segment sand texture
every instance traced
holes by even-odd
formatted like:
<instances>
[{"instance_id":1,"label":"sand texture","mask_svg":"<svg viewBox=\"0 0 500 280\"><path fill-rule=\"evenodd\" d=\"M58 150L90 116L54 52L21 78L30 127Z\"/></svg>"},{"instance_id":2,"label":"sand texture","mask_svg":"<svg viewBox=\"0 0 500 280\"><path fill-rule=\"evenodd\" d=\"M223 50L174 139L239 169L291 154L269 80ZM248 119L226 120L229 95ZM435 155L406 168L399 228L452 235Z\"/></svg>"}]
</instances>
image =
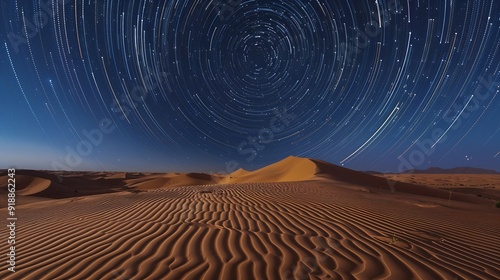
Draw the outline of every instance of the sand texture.
<instances>
[{"instance_id":1,"label":"sand texture","mask_svg":"<svg viewBox=\"0 0 500 280\"><path fill-rule=\"evenodd\" d=\"M390 178L401 182L350 170L319 161L291 157L275 164L253 172L239 170L227 176L199 174L158 174L75 172L64 174L61 179L49 172L25 171L17 175L17 193L22 204L17 207L16 273L9 272L5 261L0 262L0 279L496 279L500 273L500 209L495 208L493 198L456 190L450 196L449 185L441 188L429 183L438 179L400 179L395 175ZM487 187L494 197L499 184L493 179L482 180L480 176L469 176L468 186L456 186L466 189ZM7 240L7 231L1 230L0 239ZM3 196L7 188L0 183Z\"/></svg>"}]
</instances>

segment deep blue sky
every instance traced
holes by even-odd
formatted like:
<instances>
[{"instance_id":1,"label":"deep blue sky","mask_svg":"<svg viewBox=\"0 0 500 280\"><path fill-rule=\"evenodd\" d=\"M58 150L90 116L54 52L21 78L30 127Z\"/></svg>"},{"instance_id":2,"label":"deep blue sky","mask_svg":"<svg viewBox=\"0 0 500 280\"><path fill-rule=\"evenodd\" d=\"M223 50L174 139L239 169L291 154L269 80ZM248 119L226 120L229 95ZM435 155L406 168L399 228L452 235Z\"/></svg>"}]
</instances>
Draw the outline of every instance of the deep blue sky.
<instances>
[{"instance_id":1,"label":"deep blue sky","mask_svg":"<svg viewBox=\"0 0 500 280\"><path fill-rule=\"evenodd\" d=\"M98 1L67 0L1 1L0 90L1 99L0 168L10 167L39 169L228 172L240 167L254 169L291 155L317 158L358 170L396 171L409 168L472 166L500 170L500 72L500 0L426 1L422 0L336 1L262 1L229 0L201 1L114 0Z\"/></svg>"}]
</instances>

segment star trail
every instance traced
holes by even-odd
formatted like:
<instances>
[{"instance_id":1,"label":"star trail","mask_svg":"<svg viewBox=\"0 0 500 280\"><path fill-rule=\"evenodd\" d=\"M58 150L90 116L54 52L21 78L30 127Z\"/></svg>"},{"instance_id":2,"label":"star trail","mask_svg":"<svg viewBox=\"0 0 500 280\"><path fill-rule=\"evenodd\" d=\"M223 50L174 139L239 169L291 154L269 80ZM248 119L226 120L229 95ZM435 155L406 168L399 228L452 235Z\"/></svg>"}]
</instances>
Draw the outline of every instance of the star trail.
<instances>
[{"instance_id":1,"label":"star trail","mask_svg":"<svg viewBox=\"0 0 500 280\"><path fill-rule=\"evenodd\" d=\"M413 168L471 166L500 170L500 101L497 96L500 89L500 2L493 0L445 0L441 1L407 0L334 1L312 0L263 1L259 0L169 1L147 0L53 0L11 1L1 0L1 27L3 38L0 51L1 68L2 126L0 133L0 165L44 169L97 170L196 170L208 172L231 172L240 167L254 169L291 155L317 158L358 170L399 171Z\"/></svg>"}]
</instances>

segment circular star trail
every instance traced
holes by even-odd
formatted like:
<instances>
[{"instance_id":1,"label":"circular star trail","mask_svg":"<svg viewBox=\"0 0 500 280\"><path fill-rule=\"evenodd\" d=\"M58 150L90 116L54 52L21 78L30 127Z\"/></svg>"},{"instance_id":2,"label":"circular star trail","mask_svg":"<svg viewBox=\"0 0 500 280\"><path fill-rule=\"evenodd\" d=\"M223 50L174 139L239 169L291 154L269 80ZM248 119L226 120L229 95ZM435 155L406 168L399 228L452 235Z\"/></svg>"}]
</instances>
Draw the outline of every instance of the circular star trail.
<instances>
[{"instance_id":1,"label":"circular star trail","mask_svg":"<svg viewBox=\"0 0 500 280\"><path fill-rule=\"evenodd\" d=\"M230 173L235 166L252 168L292 155L313 157L359 169L374 169L382 171L431 166L471 165L499 169L500 112L499 89L500 2L494 0L462 1L413 1L391 0L357 1L246 1L242 0L184 1L131 0L123 1L39 0L28 3L24 1L2 1L2 28L5 35L2 53L4 91L14 103L12 110L22 110L27 123L37 130L39 141L64 153L67 146L74 146L86 136L82 131L98 127L103 118L111 119L116 128L89 157L110 168L130 168L146 158L159 154L167 161L188 162L193 158L205 158L204 170L216 168ZM115 163L125 149L131 155L126 166Z\"/></svg>"}]
</instances>

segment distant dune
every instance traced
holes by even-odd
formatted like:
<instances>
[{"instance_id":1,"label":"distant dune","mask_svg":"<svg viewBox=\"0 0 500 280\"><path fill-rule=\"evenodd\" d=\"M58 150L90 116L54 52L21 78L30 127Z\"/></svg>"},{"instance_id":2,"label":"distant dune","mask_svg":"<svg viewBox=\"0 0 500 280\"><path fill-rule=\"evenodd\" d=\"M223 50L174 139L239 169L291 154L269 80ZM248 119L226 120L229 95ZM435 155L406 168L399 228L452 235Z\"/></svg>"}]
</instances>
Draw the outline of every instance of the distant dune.
<instances>
[{"instance_id":1,"label":"distant dune","mask_svg":"<svg viewBox=\"0 0 500 280\"><path fill-rule=\"evenodd\" d=\"M161 174L121 172L47 172L19 170L16 174L17 204L16 248L18 255L15 274L7 271L7 261L0 262L0 279L152 279L385 279L496 279L500 272L498 261L500 257L500 210L494 207L495 197L500 197L499 175L411 174L369 174L351 170L314 159L290 157L255 171L238 170L226 176L195 173L165 173ZM0 196L7 197L7 175L0 173ZM0 239L7 240L7 230L1 230ZM6 199L2 199L0 207L6 207Z\"/></svg>"},{"instance_id":2,"label":"distant dune","mask_svg":"<svg viewBox=\"0 0 500 280\"><path fill-rule=\"evenodd\" d=\"M469 167L459 167L447 169L445 169L437 167L432 167L425 169L421 170L417 169L412 169L401 173L424 174L500 174L500 172L494 171L496 170L491 170L479 168Z\"/></svg>"},{"instance_id":3,"label":"distant dune","mask_svg":"<svg viewBox=\"0 0 500 280\"><path fill-rule=\"evenodd\" d=\"M235 173L239 172L235 178L231 179L229 183L268 182L281 182L300 181L312 179L317 173L317 166L313 161L303 158L289 157L281 161L262 168L252 172L236 171Z\"/></svg>"},{"instance_id":4,"label":"distant dune","mask_svg":"<svg viewBox=\"0 0 500 280\"><path fill-rule=\"evenodd\" d=\"M242 168L240 168L229 175L230 178L239 177L245 176L246 175L250 173L250 172Z\"/></svg>"},{"instance_id":5,"label":"distant dune","mask_svg":"<svg viewBox=\"0 0 500 280\"><path fill-rule=\"evenodd\" d=\"M40 201L36 198L47 198L56 199L117 192L165 188L169 188L192 185L216 184L225 177L198 173L178 174L180 173L149 174L121 172L102 173L100 172L58 172L26 170L16 170L16 187L19 198L18 204L30 203L34 201ZM5 172L0 175L0 194L6 194L7 180L8 178ZM6 201L0 201L0 207L5 207Z\"/></svg>"}]
</instances>

